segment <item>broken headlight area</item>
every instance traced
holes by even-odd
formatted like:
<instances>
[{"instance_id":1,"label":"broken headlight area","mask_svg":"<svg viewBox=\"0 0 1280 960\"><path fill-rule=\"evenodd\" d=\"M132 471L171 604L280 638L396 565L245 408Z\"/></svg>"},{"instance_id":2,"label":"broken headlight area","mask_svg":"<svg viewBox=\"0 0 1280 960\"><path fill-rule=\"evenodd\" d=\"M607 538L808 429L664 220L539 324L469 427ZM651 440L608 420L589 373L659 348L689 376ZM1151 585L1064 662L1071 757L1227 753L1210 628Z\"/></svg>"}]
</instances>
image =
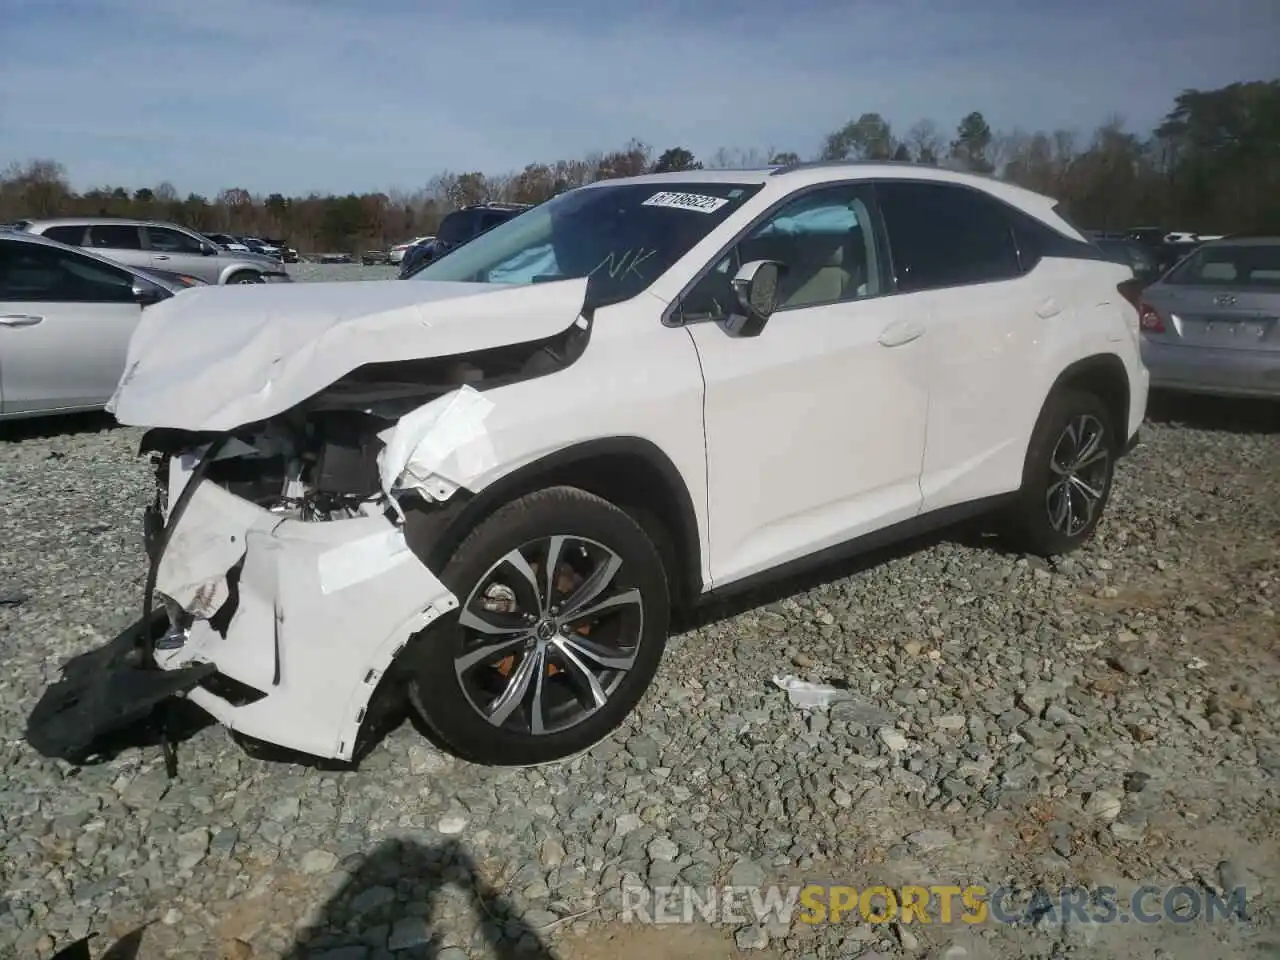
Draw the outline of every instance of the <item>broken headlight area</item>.
<instances>
[{"instance_id":1,"label":"broken headlight area","mask_svg":"<svg viewBox=\"0 0 1280 960\"><path fill-rule=\"evenodd\" d=\"M149 542L156 539L167 515L167 502L181 481L172 468L176 459L183 474L220 438L224 444L207 468L206 478L239 498L284 516L311 521L337 520L389 510L401 514L387 494L408 495L413 490L396 490L380 473L379 456L385 447L380 437L410 415L417 416L453 393L474 397L478 392L553 373L573 363L585 350L590 325L573 325L565 332L544 340L489 349L458 357L365 364L279 417L239 429L229 436L155 428L143 436L140 453L152 452L157 474L157 497L146 519ZM426 493L427 485L418 484L417 491Z\"/></svg>"},{"instance_id":2,"label":"broken headlight area","mask_svg":"<svg viewBox=\"0 0 1280 960\"><path fill-rule=\"evenodd\" d=\"M355 411L327 411L289 416L247 429L230 436L206 467L204 482L213 483L235 497L284 517L312 521L328 521L364 515L386 509L376 461L381 444L376 434L388 426L386 419ZM143 452L151 452L156 470L156 497L147 521L147 537L154 541L168 513L168 504L209 447L210 439L202 435L156 429L143 437Z\"/></svg>"}]
</instances>

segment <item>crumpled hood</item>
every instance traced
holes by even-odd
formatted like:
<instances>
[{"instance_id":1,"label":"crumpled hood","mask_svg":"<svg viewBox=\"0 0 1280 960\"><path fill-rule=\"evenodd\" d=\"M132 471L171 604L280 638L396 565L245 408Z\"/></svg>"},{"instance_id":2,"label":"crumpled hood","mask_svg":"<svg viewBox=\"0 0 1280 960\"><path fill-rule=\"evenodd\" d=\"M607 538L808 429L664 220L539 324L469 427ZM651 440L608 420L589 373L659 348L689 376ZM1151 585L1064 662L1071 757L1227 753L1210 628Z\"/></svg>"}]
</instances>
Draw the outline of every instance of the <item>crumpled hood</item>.
<instances>
[{"instance_id":1,"label":"crumpled hood","mask_svg":"<svg viewBox=\"0 0 1280 960\"><path fill-rule=\"evenodd\" d=\"M364 364L449 356L550 337L567 329L581 316L588 282L584 279L528 285L502 285L402 280L195 287L145 310L130 342L124 374L107 408L121 424L200 431L223 431L283 413Z\"/></svg>"}]
</instances>

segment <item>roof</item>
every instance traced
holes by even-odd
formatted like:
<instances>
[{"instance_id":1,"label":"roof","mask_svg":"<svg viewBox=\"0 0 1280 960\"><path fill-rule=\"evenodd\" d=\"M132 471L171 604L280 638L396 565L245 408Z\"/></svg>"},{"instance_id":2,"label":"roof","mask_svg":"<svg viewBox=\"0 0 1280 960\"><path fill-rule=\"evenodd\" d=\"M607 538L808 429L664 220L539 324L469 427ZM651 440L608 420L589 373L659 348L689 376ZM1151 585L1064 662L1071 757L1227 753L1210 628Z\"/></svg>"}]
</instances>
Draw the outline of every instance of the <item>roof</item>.
<instances>
[{"instance_id":1,"label":"roof","mask_svg":"<svg viewBox=\"0 0 1280 960\"><path fill-rule=\"evenodd\" d=\"M95 216L74 217L36 218L27 221L31 227L39 226L43 227L59 225L73 225L86 224L135 226L140 225L179 226L168 221L163 221L152 219L107 217Z\"/></svg>"},{"instance_id":2,"label":"roof","mask_svg":"<svg viewBox=\"0 0 1280 960\"><path fill-rule=\"evenodd\" d=\"M17 240L61 248L67 245L38 234L34 234L23 230L19 230L6 226L0 226L0 238L12 240Z\"/></svg>"},{"instance_id":3,"label":"roof","mask_svg":"<svg viewBox=\"0 0 1280 960\"><path fill-rule=\"evenodd\" d=\"M1050 213L1057 204L1056 198L1038 193L994 177L908 162L859 161L816 161L752 169L724 169L680 171L598 181L587 185L583 189L601 188L616 183L647 184L695 183L778 184L788 189L831 182L842 182L864 179L933 181L973 186L1019 207Z\"/></svg>"},{"instance_id":4,"label":"roof","mask_svg":"<svg viewBox=\"0 0 1280 960\"><path fill-rule=\"evenodd\" d=\"M146 268L118 262L102 255L90 248L74 247L39 234L30 233L24 230L15 230L5 227L0 227L0 239L15 240L35 245L46 246L66 250L72 250L78 254L135 275L149 276L151 271Z\"/></svg>"}]
</instances>

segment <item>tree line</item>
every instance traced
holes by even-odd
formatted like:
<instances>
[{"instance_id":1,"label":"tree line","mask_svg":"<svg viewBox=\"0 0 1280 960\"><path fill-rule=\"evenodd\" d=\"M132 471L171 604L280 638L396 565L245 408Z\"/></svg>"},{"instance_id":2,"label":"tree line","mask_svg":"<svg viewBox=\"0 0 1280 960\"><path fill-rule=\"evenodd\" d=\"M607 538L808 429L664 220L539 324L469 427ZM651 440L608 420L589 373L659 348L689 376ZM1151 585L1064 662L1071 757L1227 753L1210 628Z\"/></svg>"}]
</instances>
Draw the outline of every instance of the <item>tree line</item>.
<instances>
[{"instance_id":1,"label":"tree line","mask_svg":"<svg viewBox=\"0 0 1280 960\"><path fill-rule=\"evenodd\" d=\"M823 137L819 153L809 158L781 149L720 149L705 161L709 168L747 168L812 160L888 160L946 167L996 176L1057 198L1070 219L1085 228L1114 230L1147 224L1207 233L1280 232L1280 79L1236 83L1214 90L1185 89L1161 123L1146 134L1129 131L1120 117L1112 117L1086 137L1073 130L993 131L979 110L964 116L949 136L930 119L901 130L878 112L865 112ZM461 206L488 201L534 203L588 182L643 173L703 168L704 163L680 145L659 152L637 138L619 148L578 159L533 163L508 174L442 171L417 190L322 196L253 195L241 188L228 188L214 197L182 193L170 182L132 190L109 185L76 192L63 165L49 158L12 163L0 176L0 221L65 215L120 216L174 221L201 231L273 237L304 251L360 251L434 232L444 214Z\"/></svg>"}]
</instances>

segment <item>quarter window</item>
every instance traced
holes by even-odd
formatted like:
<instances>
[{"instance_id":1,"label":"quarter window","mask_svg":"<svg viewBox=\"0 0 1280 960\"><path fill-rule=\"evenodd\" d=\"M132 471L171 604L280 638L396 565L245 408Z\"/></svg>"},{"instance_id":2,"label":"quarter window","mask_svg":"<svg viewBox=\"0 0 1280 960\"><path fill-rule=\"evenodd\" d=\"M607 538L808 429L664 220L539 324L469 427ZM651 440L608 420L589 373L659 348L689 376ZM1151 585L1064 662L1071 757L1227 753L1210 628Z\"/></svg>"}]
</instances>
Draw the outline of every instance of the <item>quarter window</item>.
<instances>
[{"instance_id":1,"label":"quarter window","mask_svg":"<svg viewBox=\"0 0 1280 960\"><path fill-rule=\"evenodd\" d=\"M134 250L142 250L142 245L139 227L129 225L107 224L96 224L89 227L89 246L95 248Z\"/></svg>"},{"instance_id":2,"label":"quarter window","mask_svg":"<svg viewBox=\"0 0 1280 960\"><path fill-rule=\"evenodd\" d=\"M877 198L883 215L899 292L910 292L1011 279L1020 275L1021 271L1009 220L998 202L973 189L938 183L886 182L877 186Z\"/></svg>"},{"instance_id":3,"label":"quarter window","mask_svg":"<svg viewBox=\"0 0 1280 960\"><path fill-rule=\"evenodd\" d=\"M195 238L179 231L167 228L157 227L147 227L150 249L164 253L191 254L200 254L204 251L201 243Z\"/></svg>"},{"instance_id":4,"label":"quarter window","mask_svg":"<svg viewBox=\"0 0 1280 960\"><path fill-rule=\"evenodd\" d=\"M881 294L879 261L870 211L870 189L864 185L844 185L810 192L789 203L742 239L692 290L681 307L685 321L726 318L735 308L736 299L730 283L743 264L758 260L774 260L786 267L779 284L778 311L858 300Z\"/></svg>"},{"instance_id":5,"label":"quarter window","mask_svg":"<svg viewBox=\"0 0 1280 960\"><path fill-rule=\"evenodd\" d=\"M21 302L134 303L133 277L127 272L68 251L33 243L0 242L0 301Z\"/></svg>"}]
</instances>

